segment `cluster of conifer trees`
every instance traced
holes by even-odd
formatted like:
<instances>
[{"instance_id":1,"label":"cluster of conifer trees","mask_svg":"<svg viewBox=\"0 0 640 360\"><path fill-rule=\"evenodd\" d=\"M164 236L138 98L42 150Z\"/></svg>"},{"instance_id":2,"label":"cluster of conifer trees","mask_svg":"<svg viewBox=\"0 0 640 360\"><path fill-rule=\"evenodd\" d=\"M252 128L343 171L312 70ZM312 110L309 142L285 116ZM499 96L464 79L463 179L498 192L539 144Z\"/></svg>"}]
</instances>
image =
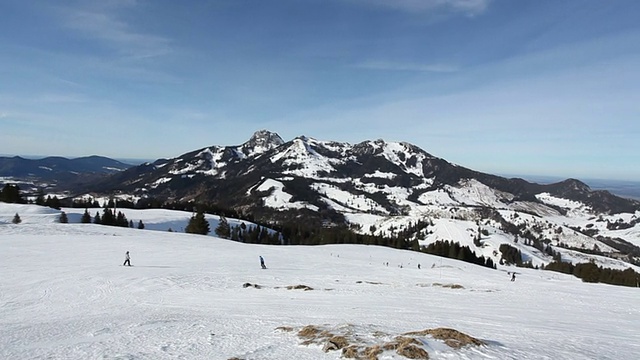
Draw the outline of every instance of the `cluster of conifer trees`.
<instances>
[{"instance_id":1,"label":"cluster of conifer trees","mask_svg":"<svg viewBox=\"0 0 640 360\"><path fill-rule=\"evenodd\" d=\"M20 189L18 185L6 183L0 192L0 201L8 203L27 203L22 197L20 193Z\"/></svg>"},{"instance_id":2,"label":"cluster of conifer trees","mask_svg":"<svg viewBox=\"0 0 640 360\"><path fill-rule=\"evenodd\" d=\"M518 266L522 265L522 255L520 250L510 245L506 244L500 244L499 250L501 253L501 259L499 263L509 265L514 265Z\"/></svg>"},{"instance_id":3,"label":"cluster of conifer trees","mask_svg":"<svg viewBox=\"0 0 640 360\"><path fill-rule=\"evenodd\" d=\"M620 270L601 267L591 262L585 263L581 263L574 265L572 263L559 260L550 263L542 268L546 270L554 271L573 275L581 279L585 282L590 282L595 283L600 282L615 285L634 287L640 287L640 273L635 272L631 267L624 270Z\"/></svg>"},{"instance_id":4,"label":"cluster of conifer trees","mask_svg":"<svg viewBox=\"0 0 640 360\"><path fill-rule=\"evenodd\" d=\"M482 256L478 257L468 246L462 246L456 242L446 240L444 241L439 240L423 248L423 251L427 253L444 257L460 260L471 263L495 269L496 267L492 259Z\"/></svg>"},{"instance_id":5,"label":"cluster of conifer trees","mask_svg":"<svg viewBox=\"0 0 640 360\"><path fill-rule=\"evenodd\" d=\"M104 208L101 216L99 211L97 211L93 219L86 208L81 218L81 223L91 223L103 225L125 227L129 227L134 228L133 220L127 220L126 216L121 212L119 211L116 213L109 208ZM144 229L144 223L140 220L137 226L138 229Z\"/></svg>"}]
</instances>

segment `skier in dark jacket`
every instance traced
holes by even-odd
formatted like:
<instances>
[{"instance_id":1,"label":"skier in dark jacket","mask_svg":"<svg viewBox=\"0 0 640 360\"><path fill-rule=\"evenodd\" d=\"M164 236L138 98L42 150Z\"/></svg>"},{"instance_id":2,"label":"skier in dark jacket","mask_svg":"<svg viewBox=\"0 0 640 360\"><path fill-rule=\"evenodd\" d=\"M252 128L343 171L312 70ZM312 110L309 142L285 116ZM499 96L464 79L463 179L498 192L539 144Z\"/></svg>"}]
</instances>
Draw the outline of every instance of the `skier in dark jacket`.
<instances>
[{"instance_id":1,"label":"skier in dark jacket","mask_svg":"<svg viewBox=\"0 0 640 360\"><path fill-rule=\"evenodd\" d=\"M263 258L262 256L258 257L260 258L260 264L262 269L266 269L265 263Z\"/></svg>"},{"instance_id":2,"label":"skier in dark jacket","mask_svg":"<svg viewBox=\"0 0 640 360\"><path fill-rule=\"evenodd\" d=\"M131 266L130 262L130 258L129 251L126 251L125 258L125 262L124 260L123 266Z\"/></svg>"}]
</instances>

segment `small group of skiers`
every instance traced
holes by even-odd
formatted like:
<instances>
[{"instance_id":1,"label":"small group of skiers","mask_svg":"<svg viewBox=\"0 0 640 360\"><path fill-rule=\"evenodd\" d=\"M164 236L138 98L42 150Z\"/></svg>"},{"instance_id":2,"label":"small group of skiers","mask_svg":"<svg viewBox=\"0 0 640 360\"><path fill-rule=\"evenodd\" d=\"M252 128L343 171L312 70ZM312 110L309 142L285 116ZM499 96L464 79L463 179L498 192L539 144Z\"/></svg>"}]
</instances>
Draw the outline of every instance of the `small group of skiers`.
<instances>
[{"instance_id":1,"label":"small group of skiers","mask_svg":"<svg viewBox=\"0 0 640 360\"><path fill-rule=\"evenodd\" d=\"M130 259L130 255L129 251L126 251L125 256L125 260L123 264L123 266L131 266ZM260 261L260 265L262 269L267 269L264 259L262 256L259 256Z\"/></svg>"},{"instance_id":2,"label":"small group of skiers","mask_svg":"<svg viewBox=\"0 0 640 360\"><path fill-rule=\"evenodd\" d=\"M124 260L123 266L131 266L130 260L130 256L129 251L126 251L125 256L125 262ZM260 264L261 268L263 269L267 269L263 256L259 256ZM511 274L511 280L512 282L516 280L516 273L514 272L512 273ZM418 269L420 269L422 265L418 264ZM388 263L385 264L388 266ZM402 267L402 265L399 266Z\"/></svg>"}]
</instances>

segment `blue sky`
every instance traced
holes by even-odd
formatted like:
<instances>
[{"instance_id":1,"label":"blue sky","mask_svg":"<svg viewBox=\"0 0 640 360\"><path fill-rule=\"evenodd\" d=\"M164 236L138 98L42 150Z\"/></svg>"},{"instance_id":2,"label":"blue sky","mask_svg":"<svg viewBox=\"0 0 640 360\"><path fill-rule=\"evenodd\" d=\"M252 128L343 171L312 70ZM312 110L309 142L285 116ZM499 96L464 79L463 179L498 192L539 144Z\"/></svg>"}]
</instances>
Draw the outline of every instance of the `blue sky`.
<instances>
[{"instance_id":1,"label":"blue sky","mask_svg":"<svg viewBox=\"0 0 640 360\"><path fill-rule=\"evenodd\" d=\"M0 24L0 154L82 156L96 154L116 158L168 158L211 145L240 145L257 130L266 129L279 133L286 141L302 134L319 139L355 143L366 140L407 141L453 163L488 173L640 180L640 2L617 0L329 0L263 1L84 0L80 1L3 0L0 6L3 20Z\"/></svg>"}]
</instances>

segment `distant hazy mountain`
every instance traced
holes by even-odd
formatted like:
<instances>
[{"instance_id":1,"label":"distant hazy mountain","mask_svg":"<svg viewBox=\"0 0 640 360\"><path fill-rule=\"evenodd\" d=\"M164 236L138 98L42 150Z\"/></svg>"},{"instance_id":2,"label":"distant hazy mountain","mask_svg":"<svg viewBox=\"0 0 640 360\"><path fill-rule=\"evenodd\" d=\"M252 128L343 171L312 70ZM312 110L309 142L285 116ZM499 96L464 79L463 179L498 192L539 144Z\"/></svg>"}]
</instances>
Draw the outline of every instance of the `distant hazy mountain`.
<instances>
[{"instance_id":1,"label":"distant hazy mountain","mask_svg":"<svg viewBox=\"0 0 640 360\"><path fill-rule=\"evenodd\" d=\"M69 159L64 157L47 157L39 159L28 159L17 156L12 157L0 157L0 177L13 179L18 182L30 183L37 187L43 187L56 188L59 184L66 188L72 188L82 183L94 181L101 177L128 169L133 165L126 164L116 160L100 156L92 156Z\"/></svg>"},{"instance_id":2,"label":"distant hazy mountain","mask_svg":"<svg viewBox=\"0 0 640 360\"><path fill-rule=\"evenodd\" d=\"M594 190L606 190L618 196L640 200L640 181L619 180L609 179L599 179L585 178L580 180L589 185L590 188ZM516 176L521 177L529 181L544 184L548 184L564 180L562 178L549 176L513 175L509 176Z\"/></svg>"}]
</instances>

